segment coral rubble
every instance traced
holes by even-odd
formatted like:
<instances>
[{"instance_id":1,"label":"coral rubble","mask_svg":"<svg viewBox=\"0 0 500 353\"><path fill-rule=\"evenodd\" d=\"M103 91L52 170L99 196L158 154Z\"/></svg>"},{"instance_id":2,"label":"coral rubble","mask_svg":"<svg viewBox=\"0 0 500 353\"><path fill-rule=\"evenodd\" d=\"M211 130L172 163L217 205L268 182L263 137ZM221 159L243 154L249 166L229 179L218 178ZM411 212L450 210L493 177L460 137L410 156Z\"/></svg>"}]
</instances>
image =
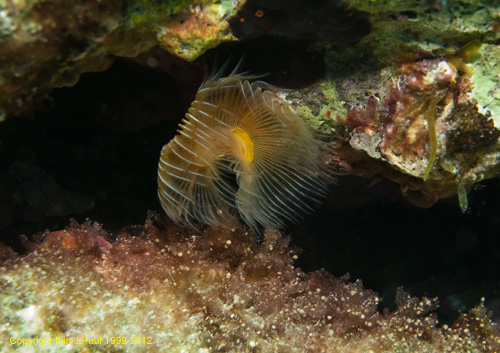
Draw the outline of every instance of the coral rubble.
<instances>
[{"instance_id":1,"label":"coral rubble","mask_svg":"<svg viewBox=\"0 0 500 353\"><path fill-rule=\"evenodd\" d=\"M7 248L0 248L0 258L4 264L0 268L0 346L3 352L14 352L21 348L43 352L76 351L127 352L328 352L493 352L500 350L500 335L483 304L460 316L454 325L438 327L436 315L431 312L437 307L437 299L413 298L400 290L397 311L377 312L380 299L373 291L364 289L360 281L349 282L347 278L335 278L324 271L305 273L292 265L298 251L287 246L289 240L269 231L262 242L236 225L232 230L208 228L201 234L192 234L181 228L164 222L157 216L151 214L144 227L129 227L120 232L115 240L98 225L89 221L81 225L73 222L68 229L40 235L26 256L17 259Z\"/></svg>"}]
</instances>

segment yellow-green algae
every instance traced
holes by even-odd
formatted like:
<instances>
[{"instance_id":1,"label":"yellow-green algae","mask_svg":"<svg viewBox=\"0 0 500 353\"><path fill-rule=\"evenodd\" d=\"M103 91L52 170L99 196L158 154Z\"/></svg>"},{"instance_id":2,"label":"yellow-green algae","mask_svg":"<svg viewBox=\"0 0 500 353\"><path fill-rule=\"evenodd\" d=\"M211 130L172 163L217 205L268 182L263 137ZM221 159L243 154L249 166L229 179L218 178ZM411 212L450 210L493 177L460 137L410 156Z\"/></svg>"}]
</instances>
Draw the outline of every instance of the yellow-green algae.
<instances>
[{"instance_id":1,"label":"yellow-green algae","mask_svg":"<svg viewBox=\"0 0 500 353\"><path fill-rule=\"evenodd\" d=\"M127 16L130 28L144 25L148 25L152 27L156 26L160 20L164 20L166 16L169 16L177 14L183 10L190 1L182 0L157 1L153 0L137 0L128 2L127 7L128 16Z\"/></svg>"},{"instance_id":2,"label":"yellow-green algae","mask_svg":"<svg viewBox=\"0 0 500 353\"><path fill-rule=\"evenodd\" d=\"M474 84L472 95L478 102L478 106L482 114L490 114L492 118L495 122L495 126L500 127L500 46L497 44L483 44L483 45L479 53L481 57L469 64L473 67L473 71L472 80Z\"/></svg>"},{"instance_id":3,"label":"yellow-green algae","mask_svg":"<svg viewBox=\"0 0 500 353\"><path fill-rule=\"evenodd\" d=\"M328 80L318 86L318 91L309 98L303 98L309 95L301 93L302 99L296 109L296 113L309 123L314 129L320 130L326 132L335 132L341 125L340 121L345 120L348 111L341 100L339 100L337 91L333 80ZM319 107L316 113L314 113L312 107L313 105ZM287 99L291 100L294 94L288 94Z\"/></svg>"}]
</instances>

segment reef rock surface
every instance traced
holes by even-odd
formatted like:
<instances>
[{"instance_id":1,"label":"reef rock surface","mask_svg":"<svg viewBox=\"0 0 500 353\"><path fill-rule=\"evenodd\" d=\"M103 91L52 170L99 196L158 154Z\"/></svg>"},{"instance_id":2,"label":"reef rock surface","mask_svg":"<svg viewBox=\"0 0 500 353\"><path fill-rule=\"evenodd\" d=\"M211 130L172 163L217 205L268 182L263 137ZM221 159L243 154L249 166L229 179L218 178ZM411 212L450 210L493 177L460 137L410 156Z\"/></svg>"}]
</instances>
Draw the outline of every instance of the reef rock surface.
<instances>
[{"instance_id":1,"label":"reef rock surface","mask_svg":"<svg viewBox=\"0 0 500 353\"><path fill-rule=\"evenodd\" d=\"M369 14L372 30L356 48L343 48L332 44L323 45L328 77L317 85L291 94L289 100L295 102L299 111L317 127L330 128L342 136L337 149L342 163L349 174L370 177L379 174L401 185L402 193L409 202L421 207L429 207L438 200L458 194L462 209L467 210L467 191L477 182L500 175L500 84L498 79L500 72L500 6L496 1L463 1L416 3L409 1L363 1L349 0L350 5Z\"/></svg>"},{"instance_id":2,"label":"reef rock surface","mask_svg":"<svg viewBox=\"0 0 500 353\"><path fill-rule=\"evenodd\" d=\"M436 315L431 312L437 307L437 299L412 298L401 290L398 295L398 308L394 312L378 311L379 297L373 291L364 289L360 281L350 282L348 278L335 278L324 271L305 273L292 265L298 251L288 246L288 240L273 232L267 232L263 241L236 226L230 230L208 228L201 234L192 234L151 214L144 227L135 226L125 229L114 237L107 233L98 225L89 221L83 224L72 223L68 229L41 234L35 242L30 244L28 254L18 259L7 247L0 248L0 300L2 307L0 314L0 351L75 352L89 351L110 352L345 352L498 352L500 348L500 330L489 320L489 314L482 304L466 314L461 314L453 325L439 327Z\"/></svg>"},{"instance_id":3,"label":"reef rock surface","mask_svg":"<svg viewBox=\"0 0 500 353\"><path fill-rule=\"evenodd\" d=\"M236 12L242 1L190 1L178 0L162 2L137 0L129 1L119 0L101 1L97 0L73 1L62 0L50 1L29 0L25 1L2 1L0 12L0 120L31 111L50 90L57 87L71 86L78 81L82 73L106 70L116 57L134 57L158 45L173 54L190 61L222 42L235 39L230 32L227 18Z\"/></svg>"}]
</instances>

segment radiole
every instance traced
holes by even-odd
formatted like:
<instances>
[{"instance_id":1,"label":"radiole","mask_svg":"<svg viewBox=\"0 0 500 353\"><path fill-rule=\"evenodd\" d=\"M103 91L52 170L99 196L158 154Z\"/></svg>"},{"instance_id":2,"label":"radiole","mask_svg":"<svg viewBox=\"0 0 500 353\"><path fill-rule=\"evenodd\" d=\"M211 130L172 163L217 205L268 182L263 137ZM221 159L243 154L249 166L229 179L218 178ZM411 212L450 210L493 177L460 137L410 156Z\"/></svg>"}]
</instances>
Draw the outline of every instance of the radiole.
<instances>
[{"instance_id":1,"label":"radiole","mask_svg":"<svg viewBox=\"0 0 500 353\"><path fill-rule=\"evenodd\" d=\"M327 165L328 151L327 144L319 139L306 123L281 99L273 91L273 87L261 81L250 82L248 77L234 73L224 79L216 76L203 83L178 130L178 134L162 149L158 172L158 193L162 206L169 217L178 222L194 226L198 222L210 225L221 225L225 217L231 217L230 209L237 209L242 220L257 232L261 225L266 228L279 228L298 219L303 212L312 211L311 204L324 197L328 182L333 180L331 170Z\"/></svg>"}]
</instances>

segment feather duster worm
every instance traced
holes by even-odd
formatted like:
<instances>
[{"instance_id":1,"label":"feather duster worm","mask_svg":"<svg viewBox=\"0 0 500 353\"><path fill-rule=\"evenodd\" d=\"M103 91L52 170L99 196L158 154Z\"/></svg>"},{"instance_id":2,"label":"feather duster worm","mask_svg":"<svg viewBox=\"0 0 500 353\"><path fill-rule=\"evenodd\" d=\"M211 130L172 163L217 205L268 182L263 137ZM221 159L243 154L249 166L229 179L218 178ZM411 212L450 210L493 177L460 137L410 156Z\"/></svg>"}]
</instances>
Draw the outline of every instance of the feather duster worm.
<instances>
[{"instance_id":1,"label":"feather duster worm","mask_svg":"<svg viewBox=\"0 0 500 353\"><path fill-rule=\"evenodd\" d=\"M202 84L175 137L162 149L158 171L159 197L166 214L175 221L194 225L196 221L211 225L221 225L225 217L231 217L229 209L236 208L244 222L256 231L261 226L267 228L280 228L288 221L295 222L302 212L312 210L311 204L324 196L327 184L332 178L326 162L327 152L326 144L317 138L306 123L292 111L288 105L272 92L272 86L259 81L250 83L247 77L233 73L229 77L221 78L216 76Z\"/></svg>"}]
</instances>

